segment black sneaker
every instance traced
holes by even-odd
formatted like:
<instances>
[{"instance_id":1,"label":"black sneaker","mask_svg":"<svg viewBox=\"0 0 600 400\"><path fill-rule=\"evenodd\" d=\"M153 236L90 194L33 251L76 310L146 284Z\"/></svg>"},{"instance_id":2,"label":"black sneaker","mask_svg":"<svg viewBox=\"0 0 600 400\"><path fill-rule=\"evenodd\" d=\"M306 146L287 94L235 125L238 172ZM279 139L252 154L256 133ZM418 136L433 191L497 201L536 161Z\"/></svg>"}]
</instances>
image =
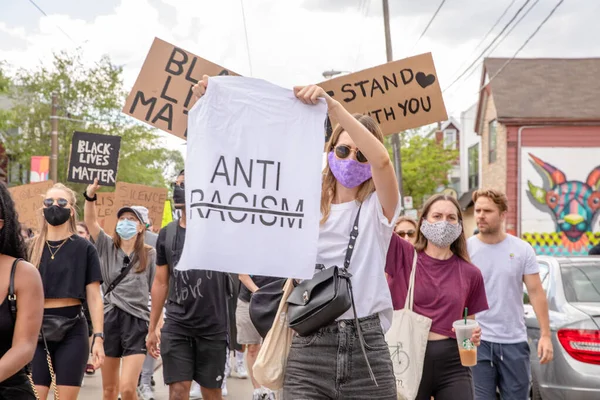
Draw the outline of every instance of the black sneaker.
<instances>
[{"instance_id":1,"label":"black sneaker","mask_svg":"<svg viewBox=\"0 0 600 400\"><path fill-rule=\"evenodd\" d=\"M151 378L151 386L154 387L155 387L156 384L153 375Z\"/></svg>"}]
</instances>

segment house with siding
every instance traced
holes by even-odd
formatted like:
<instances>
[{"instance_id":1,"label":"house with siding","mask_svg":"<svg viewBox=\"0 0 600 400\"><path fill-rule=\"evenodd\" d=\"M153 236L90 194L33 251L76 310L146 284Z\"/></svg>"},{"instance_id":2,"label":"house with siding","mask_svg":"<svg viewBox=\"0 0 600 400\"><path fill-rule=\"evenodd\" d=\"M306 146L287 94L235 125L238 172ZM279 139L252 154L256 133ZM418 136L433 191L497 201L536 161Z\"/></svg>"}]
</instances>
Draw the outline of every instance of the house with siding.
<instances>
[{"instance_id":1,"label":"house with siding","mask_svg":"<svg viewBox=\"0 0 600 400\"><path fill-rule=\"evenodd\" d=\"M506 193L509 200L509 209L505 229L511 234L520 236L531 244L538 254L557 255L585 255L593 245L600 242L600 78L600 58L574 59L519 59L489 58L484 61L475 124L475 130L481 139L481 187L498 189Z\"/></svg>"}]
</instances>

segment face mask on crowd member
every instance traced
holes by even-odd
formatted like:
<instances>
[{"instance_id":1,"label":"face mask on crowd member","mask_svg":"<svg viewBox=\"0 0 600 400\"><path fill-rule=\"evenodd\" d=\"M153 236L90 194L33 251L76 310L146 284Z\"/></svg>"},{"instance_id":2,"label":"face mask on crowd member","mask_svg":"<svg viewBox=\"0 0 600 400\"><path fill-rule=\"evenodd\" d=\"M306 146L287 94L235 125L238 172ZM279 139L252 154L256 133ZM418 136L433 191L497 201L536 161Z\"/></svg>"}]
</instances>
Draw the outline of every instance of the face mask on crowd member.
<instances>
[{"instance_id":1,"label":"face mask on crowd member","mask_svg":"<svg viewBox=\"0 0 600 400\"><path fill-rule=\"evenodd\" d=\"M365 156L357 149L345 144L338 144L328 155L328 160L330 168L337 181L345 187L351 189L360 185L372 177L371 168ZM352 153L355 153L355 158L352 158Z\"/></svg>"},{"instance_id":2,"label":"face mask on crowd member","mask_svg":"<svg viewBox=\"0 0 600 400\"><path fill-rule=\"evenodd\" d=\"M70 219L72 211L68 200L64 198L60 197L53 197L49 196L49 197L45 199L43 203L44 207L43 212L45 218L48 223L53 226L59 226L64 224Z\"/></svg>"},{"instance_id":3,"label":"face mask on crowd member","mask_svg":"<svg viewBox=\"0 0 600 400\"><path fill-rule=\"evenodd\" d=\"M433 245L439 248L447 248L457 241L461 236L463 231L460 213L456 204L446 196L442 196L425 206L429 207L426 209L420 225L419 230L422 236L421 241L424 239Z\"/></svg>"},{"instance_id":4,"label":"face mask on crowd member","mask_svg":"<svg viewBox=\"0 0 600 400\"><path fill-rule=\"evenodd\" d=\"M122 240L129 240L133 238L144 230L144 227L140 221L144 221L137 211L132 208L128 207L124 207L117 213L118 221L116 228L116 232Z\"/></svg>"},{"instance_id":5,"label":"face mask on crowd member","mask_svg":"<svg viewBox=\"0 0 600 400\"><path fill-rule=\"evenodd\" d=\"M181 209L185 208L186 201L185 196L184 172L184 170L182 170L173 185L173 199L174 205L176 209Z\"/></svg>"}]
</instances>

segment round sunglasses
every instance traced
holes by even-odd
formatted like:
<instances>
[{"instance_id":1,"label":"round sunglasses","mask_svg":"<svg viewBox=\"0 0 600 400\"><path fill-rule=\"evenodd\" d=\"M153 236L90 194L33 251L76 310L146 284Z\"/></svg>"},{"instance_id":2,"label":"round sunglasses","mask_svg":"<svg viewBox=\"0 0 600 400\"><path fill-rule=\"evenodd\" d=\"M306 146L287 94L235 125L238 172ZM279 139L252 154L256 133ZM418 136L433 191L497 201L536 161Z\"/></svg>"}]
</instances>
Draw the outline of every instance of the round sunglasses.
<instances>
[{"instance_id":1,"label":"round sunglasses","mask_svg":"<svg viewBox=\"0 0 600 400\"><path fill-rule=\"evenodd\" d=\"M367 163L368 161L364 154L359 150L357 149L351 148L350 146L346 145L339 145L334 148L335 154L339 159L345 159L349 157L352 152L356 152L356 160L360 163Z\"/></svg>"},{"instance_id":2,"label":"round sunglasses","mask_svg":"<svg viewBox=\"0 0 600 400\"><path fill-rule=\"evenodd\" d=\"M411 238L415 237L416 233L416 231L411 229L412 230L405 231L399 230L395 232L399 235L399 236L403 238L406 236L410 238Z\"/></svg>"},{"instance_id":3,"label":"round sunglasses","mask_svg":"<svg viewBox=\"0 0 600 400\"><path fill-rule=\"evenodd\" d=\"M66 208L69 203L67 199L61 198L56 199L50 198L46 198L43 202L44 207L48 208L52 206L56 203L60 208Z\"/></svg>"}]
</instances>

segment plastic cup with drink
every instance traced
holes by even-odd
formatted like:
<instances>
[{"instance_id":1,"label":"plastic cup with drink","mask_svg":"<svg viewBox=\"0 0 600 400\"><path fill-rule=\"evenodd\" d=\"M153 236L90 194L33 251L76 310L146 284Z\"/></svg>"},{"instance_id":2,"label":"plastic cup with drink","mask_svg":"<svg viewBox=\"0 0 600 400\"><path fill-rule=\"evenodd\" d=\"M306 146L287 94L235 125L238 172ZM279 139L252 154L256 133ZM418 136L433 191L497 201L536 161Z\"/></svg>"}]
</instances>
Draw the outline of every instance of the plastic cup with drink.
<instances>
[{"instance_id":1,"label":"plastic cup with drink","mask_svg":"<svg viewBox=\"0 0 600 400\"><path fill-rule=\"evenodd\" d=\"M466 318L467 313L467 309L465 309L465 316L464 318L453 323L453 327L455 331L458 345L461 362L463 366L475 366L477 363L477 348L471 340L473 334L473 330L479 326L478 322L474 320Z\"/></svg>"}]
</instances>

